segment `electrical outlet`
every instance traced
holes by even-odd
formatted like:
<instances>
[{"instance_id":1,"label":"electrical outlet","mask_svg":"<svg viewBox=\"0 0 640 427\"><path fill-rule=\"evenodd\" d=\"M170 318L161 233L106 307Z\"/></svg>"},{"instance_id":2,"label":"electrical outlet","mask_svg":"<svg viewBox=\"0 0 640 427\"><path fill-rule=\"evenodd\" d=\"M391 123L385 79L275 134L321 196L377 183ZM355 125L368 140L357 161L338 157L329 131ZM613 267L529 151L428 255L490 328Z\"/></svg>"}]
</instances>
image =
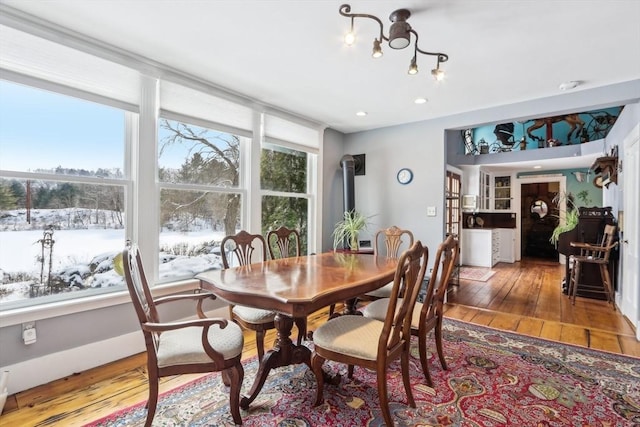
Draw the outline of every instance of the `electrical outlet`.
<instances>
[{"instance_id":1,"label":"electrical outlet","mask_svg":"<svg viewBox=\"0 0 640 427\"><path fill-rule=\"evenodd\" d=\"M436 207L434 206L429 206L431 207L427 207L427 216L436 216Z\"/></svg>"},{"instance_id":2,"label":"electrical outlet","mask_svg":"<svg viewBox=\"0 0 640 427\"><path fill-rule=\"evenodd\" d=\"M35 322L31 322L27 323L22 323L22 337L25 345L29 345L35 343L37 338L35 324Z\"/></svg>"}]
</instances>

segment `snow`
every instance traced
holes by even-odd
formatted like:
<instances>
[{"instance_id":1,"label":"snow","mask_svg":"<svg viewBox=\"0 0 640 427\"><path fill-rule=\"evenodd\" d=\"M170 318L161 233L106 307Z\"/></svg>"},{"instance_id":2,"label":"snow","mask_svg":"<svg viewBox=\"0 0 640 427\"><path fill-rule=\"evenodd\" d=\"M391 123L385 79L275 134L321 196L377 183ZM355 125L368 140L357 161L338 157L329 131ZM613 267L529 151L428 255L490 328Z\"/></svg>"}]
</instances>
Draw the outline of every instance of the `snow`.
<instances>
[{"instance_id":1,"label":"snow","mask_svg":"<svg viewBox=\"0 0 640 427\"><path fill-rule=\"evenodd\" d=\"M107 228L103 226L78 229L53 229L53 254L51 266L52 276L61 278L66 286L64 292L95 288L120 287L124 285L123 277L113 271L113 258L125 248L125 230L121 228ZM56 223L56 227L77 226L66 220L79 210L61 209L41 209L31 211L32 224L26 222L24 211L1 211L0 219L0 303L28 299L31 284L39 282L42 264L38 261L42 254L43 225ZM218 245L225 232L206 230L204 225L198 224L196 232L164 231L160 234L160 248L172 248L167 252L160 252L159 280L165 282L173 279L185 279L205 270L222 268ZM44 262L43 281L47 282L48 262ZM45 248L44 256L47 261L50 255ZM120 227L115 224L107 224L112 227ZM177 247L181 253L175 253ZM37 280L28 280L29 276Z\"/></svg>"}]
</instances>

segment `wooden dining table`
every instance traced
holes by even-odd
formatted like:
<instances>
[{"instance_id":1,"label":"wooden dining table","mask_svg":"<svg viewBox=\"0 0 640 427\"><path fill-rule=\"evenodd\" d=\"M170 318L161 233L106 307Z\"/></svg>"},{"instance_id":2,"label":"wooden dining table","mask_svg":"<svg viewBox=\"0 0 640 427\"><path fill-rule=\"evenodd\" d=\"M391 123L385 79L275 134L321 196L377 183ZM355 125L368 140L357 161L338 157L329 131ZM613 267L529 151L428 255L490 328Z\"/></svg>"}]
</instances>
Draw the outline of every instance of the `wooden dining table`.
<instances>
[{"instance_id":1,"label":"wooden dining table","mask_svg":"<svg viewBox=\"0 0 640 427\"><path fill-rule=\"evenodd\" d=\"M259 393L270 371L278 367L303 363L311 368L311 352L308 346L295 344L290 338L295 319L304 319L313 312L338 302L346 302L342 314L356 314L356 297L385 285L393 280L398 259L376 256L369 254L327 252L322 254L279 259L221 270L206 271L195 276L200 280L201 287L230 303L275 311L276 338L273 348L266 353L260 362L259 370L248 395L241 398L240 406L245 410Z\"/></svg>"}]
</instances>

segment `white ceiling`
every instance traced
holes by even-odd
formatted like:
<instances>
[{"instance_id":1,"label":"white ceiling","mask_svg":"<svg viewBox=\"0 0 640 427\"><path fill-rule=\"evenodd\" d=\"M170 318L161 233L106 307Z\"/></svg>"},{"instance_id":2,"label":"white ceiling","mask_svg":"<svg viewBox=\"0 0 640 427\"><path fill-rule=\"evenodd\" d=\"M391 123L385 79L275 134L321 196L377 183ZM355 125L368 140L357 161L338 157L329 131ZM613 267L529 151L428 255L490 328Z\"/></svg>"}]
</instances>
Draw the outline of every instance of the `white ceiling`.
<instances>
[{"instance_id":1,"label":"white ceiling","mask_svg":"<svg viewBox=\"0 0 640 427\"><path fill-rule=\"evenodd\" d=\"M4 4L88 36L178 69L259 101L322 123L346 133L417 121L534 99L558 94L560 83L571 80L581 81L577 91L640 78L640 0L518 0L351 1L352 12L375 14L384 22L388 34L389 14L397 8L407 8L413 13L408 22L420 35L420 49L447 53L451 59L442 65L448 74L445 82L435 82L429 72L435 65L434 57L418 56L419 73L413 77L406 73L412 56L411 48L395 51L384 45L384 56L376 60L371 58L372 40L380 33L374 21L360 19L355 22L359 38L355 46L345 47L342 38L349 26L349 19L339 15L340 1L320 0L234 0L230 1L174 0L153 1L143 0L0 0ZM426 97L430 101L420 106L412 102L417 97ZM354 114L361 109L369 113L365 118Z\"/></svg>"}]
</instances>

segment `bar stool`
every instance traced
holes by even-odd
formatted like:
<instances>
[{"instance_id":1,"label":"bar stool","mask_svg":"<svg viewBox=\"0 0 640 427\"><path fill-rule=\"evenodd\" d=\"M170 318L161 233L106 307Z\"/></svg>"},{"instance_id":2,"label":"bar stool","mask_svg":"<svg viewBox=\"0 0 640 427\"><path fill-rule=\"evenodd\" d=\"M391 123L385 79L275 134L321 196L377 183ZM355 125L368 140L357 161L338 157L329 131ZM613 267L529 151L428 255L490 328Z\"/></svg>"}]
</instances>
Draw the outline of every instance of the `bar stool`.
<instances>
[{"instance_id":1,"label":"bar stool","mask_svg":"<svg viewBox=\"0 0 640 427\"><path fill-rule=\"evenodd\" d=\"M611 251L618 245L618 241L614 242L616 234L616 225L605 225L603 237L600 245L577 242L571 242L570 246L580 249L580 255L572 255L573 267L569 283L568 293L574 305L578 288L592 292L598 292L606 294L607 302L611 302L615 311L614 290L608 270L609 260ZM582 264L594 264L599 266L603 289L585 284L580 284L580 272Z\"/></svg>"}]
</instances>

